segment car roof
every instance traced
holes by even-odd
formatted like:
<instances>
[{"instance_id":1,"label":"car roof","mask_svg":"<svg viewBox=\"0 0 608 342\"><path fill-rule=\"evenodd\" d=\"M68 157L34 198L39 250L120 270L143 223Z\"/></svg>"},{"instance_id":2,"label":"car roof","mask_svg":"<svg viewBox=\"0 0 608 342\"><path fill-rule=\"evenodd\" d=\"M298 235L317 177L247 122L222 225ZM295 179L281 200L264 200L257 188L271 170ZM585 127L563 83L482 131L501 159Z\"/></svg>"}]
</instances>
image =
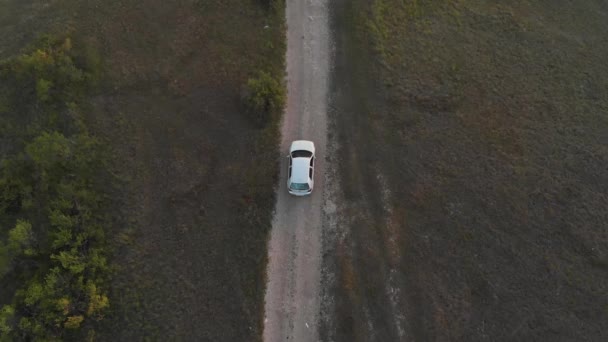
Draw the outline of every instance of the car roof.
<instances>
[{"instance_id":1,"label":"car roof","mask_svg":"<svg viewBox=\"0 0 608 342\"><path fill-rule=\"evenodd\" d=\"M292 162L292 168L291 183L308 183L309 179L310 158L294 158Z\"/></svg>"},{"instance_id":2,"label":"car roof","mask_svg":"<svg viewBox=\"0 0 608 342\"><path fill-rule=\"evenodd\" d=\"M315 151L315 147L313 142L312 141L302 140L297 140L292 142L290 149L290 153L294 151L300 150L304 150L312 152L314 154Z\"/></svg>"}]
</instances>

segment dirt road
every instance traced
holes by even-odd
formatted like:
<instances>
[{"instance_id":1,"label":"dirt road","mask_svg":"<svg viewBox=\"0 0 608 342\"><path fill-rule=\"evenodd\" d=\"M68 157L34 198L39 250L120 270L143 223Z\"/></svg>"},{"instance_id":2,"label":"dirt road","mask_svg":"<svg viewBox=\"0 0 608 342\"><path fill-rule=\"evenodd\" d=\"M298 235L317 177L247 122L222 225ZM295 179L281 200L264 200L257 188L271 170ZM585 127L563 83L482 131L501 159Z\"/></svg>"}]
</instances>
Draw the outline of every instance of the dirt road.
<instances>
[{"instance_id":1,"label":"dirt road","mask_svg":"<svg viewBox=\"0 0 608 342\"><path fill-rule=\"evenodd\" d=\"M290 196L287 192L285 162L281 163L280 185L278 189L276 209L269 245L269 260L267 272L267 290L265 300L265 318L264 341L314 341L318 339L318 328L322 234L324 193L328 190L324 183L327 124L326 117L330 50L327 0L308 0L304 1L287 1L286 12L288 31L287 66L288 98L282 129L281 149L286 155L290 142L297 139L313 140L316 146L317 156L315 175L315 188L311 196L300 198Z\"/></svg>"}]
</instances>

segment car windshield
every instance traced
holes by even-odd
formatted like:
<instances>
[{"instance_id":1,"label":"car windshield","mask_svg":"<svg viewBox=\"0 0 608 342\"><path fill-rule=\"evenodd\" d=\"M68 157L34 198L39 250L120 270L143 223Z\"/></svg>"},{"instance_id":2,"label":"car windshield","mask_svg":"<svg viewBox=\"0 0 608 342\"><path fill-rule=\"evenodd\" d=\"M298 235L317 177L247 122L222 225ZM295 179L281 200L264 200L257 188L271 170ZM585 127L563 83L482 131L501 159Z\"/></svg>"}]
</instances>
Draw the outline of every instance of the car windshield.
<instances>
[{"instance_id":1,"label":"car windshield","mask_svg":"<svg viewBox=\"0 0 608 342\"><path fill-rule=\"evenodd\" d=\"M297 150L292 152L292 158L297 158L301 157L308 158L312 157L312 152L304 150Z\"/></svg>"},{"instance_id":2,"label":"car windshield","mask_svg":"<svg viewBox=\"0 0 608 342\"><path fill-rule=\"evenodd\" d=\"M291 183L290 188L293 190L307 190L309 189L309 185L306 183Z\"/></svg>"}]
</instances>

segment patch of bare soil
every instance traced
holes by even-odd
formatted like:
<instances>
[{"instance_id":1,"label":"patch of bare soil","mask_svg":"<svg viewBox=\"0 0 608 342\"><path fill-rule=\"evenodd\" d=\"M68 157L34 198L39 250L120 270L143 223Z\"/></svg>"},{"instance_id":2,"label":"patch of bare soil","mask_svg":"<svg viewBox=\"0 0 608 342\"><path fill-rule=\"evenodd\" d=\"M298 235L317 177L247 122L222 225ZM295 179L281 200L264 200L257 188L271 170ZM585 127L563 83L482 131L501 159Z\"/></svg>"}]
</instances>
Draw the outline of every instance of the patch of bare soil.
<instances>
[{"instance_id":1,"label":"patch of bare soil","mask_svg":"<svg viewBox=\"0 0 608 342\"><path fill-rule=\"evenodd\" d=\"M337 206L346 231L335 242L335 255L325 256L324 263L334 303L321 329L322 339L331 341L471 340L601 340L608 323L608 202L607 137L608 125L608 68L602 59L608 52L608 8L600 2L487 3L474 1L442 2L342 1L332 2L337 47L330 120L338 141L344 201Z\"/></svg>"}]
</instances>

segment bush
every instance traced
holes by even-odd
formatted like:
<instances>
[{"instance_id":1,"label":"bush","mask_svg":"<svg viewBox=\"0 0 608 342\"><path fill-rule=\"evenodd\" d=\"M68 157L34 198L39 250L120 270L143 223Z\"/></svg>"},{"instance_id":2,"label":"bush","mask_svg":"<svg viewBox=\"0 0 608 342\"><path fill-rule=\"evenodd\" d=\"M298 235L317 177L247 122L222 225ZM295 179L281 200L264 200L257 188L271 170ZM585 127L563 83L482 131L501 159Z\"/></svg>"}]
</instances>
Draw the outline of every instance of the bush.
<instances>
[{"instance_id":1,"label":"bush","mask_svg":"<svg viewBox=\"0 0 608 342\"><path fill-rule=\"evenodd\" d=\"M269 73L263 72L259 72L257 77L249 79L247 83L245 99L248 110L255 123L263 127L278 117L278 116L283 109L286 97L285 88L281 82L274 78Z\"/></svg>"}]
</instances>

